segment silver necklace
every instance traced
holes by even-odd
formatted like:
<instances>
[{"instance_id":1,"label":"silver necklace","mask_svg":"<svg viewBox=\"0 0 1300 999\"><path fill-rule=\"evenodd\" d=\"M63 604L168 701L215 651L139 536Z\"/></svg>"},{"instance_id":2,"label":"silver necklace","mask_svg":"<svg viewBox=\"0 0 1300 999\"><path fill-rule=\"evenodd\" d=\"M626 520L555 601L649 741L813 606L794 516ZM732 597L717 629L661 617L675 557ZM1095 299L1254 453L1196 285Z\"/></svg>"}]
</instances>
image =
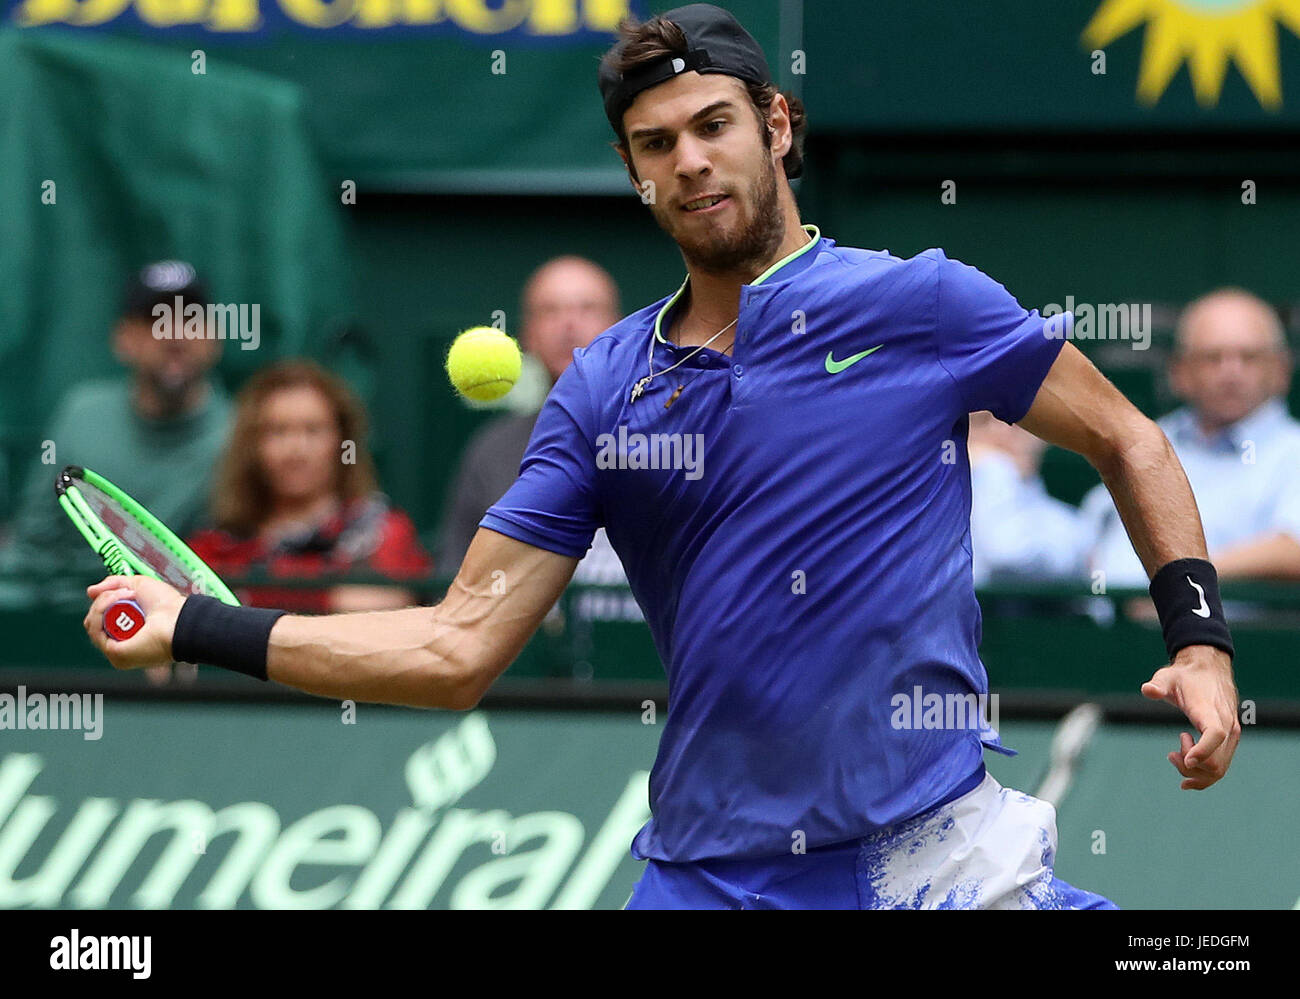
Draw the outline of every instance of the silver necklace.
<instances>
[{"instance_id":1,"label":"silver necklace","mask_svg":"<svg viewBox=\"0 0 1300 999\"><path fill-rule=\"evenodd\" d=\"M656 372L653 368L653 353L655 341L655 337L651 335L648 353L648 366L650 374L640 379L633 387L629 402L635 402L644 392L653 379L674 369L688 360L738 323L738 317L716 333L690 353L669 367Z\"/></svg>"}]
</instances>

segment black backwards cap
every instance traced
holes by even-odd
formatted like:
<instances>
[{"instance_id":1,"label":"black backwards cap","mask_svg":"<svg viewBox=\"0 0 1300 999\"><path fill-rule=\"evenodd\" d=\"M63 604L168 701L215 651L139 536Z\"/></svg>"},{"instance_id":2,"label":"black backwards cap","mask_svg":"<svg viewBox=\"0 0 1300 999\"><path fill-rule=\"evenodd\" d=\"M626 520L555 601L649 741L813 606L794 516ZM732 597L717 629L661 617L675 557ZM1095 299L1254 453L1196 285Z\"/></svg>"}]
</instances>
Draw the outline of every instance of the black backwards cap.
<instances>
[{"instance_id":1,"label":"black backwards cap","mask_svg":"<svg viewBox=\"0 0 1300 999\"><path fill-rule=\"evenodd\" d=\"M607 117L615 131L619 131L623 114L641 92L685 72L716 73L730 75L761 86L773 82L762 48L731 13L711 4L697 3L673 9L659 16L676 24L687 38L688 54L668 56L625 76L612 68L613 58L620 50L622 42L615 45L600 62L599 84Z\"/></svg>"}]
</instances>

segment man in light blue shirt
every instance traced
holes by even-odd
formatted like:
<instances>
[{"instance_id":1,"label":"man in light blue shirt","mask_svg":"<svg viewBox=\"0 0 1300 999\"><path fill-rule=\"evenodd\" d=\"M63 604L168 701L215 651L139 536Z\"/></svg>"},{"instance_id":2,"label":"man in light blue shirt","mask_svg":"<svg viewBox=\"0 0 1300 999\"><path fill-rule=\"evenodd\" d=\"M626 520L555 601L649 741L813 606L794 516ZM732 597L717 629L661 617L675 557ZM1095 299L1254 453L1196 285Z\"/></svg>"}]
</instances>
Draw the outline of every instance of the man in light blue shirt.
<instances>
[{"instance_id":1,"label":"man in light blue shirt","mask_svg":"<svg viewBox=\"0 0 1300 999\"><path fill-rule=\"evenodd\" d=\"M1019 426L1002 422L987 411L971 414L968 447L971 470L971 516L972 572L976 587L991 583L1078 578L1091 540L1079 509L1048 494L1040 472L1045 443Z\"/></svg>"},{"instance_id":2,"label":"man in light blue shirt","mask_svg":"<svg viewBox=\"0 0 1300 999\"><path fill-rule=\"evenodd\" d=\"M1200 511L1210 553L1221 578L1300 579L1300 424L1289 416L1284 400L1289 387L1292 362L1281 323L1272 308L1252 294L1236 289L1223 289L1199 299L1186 309L1178 324L1176 349L1170 368L1171 387L1188 404L1157 421L1170 440L1188 476ZM1108 585L1146 586L1147 579L1104 486L1097 486L1084 500L1083 511L1093 525L1096 540L1090 559L1091 571L1103 571Z\"/></svg>"}]
</instances>

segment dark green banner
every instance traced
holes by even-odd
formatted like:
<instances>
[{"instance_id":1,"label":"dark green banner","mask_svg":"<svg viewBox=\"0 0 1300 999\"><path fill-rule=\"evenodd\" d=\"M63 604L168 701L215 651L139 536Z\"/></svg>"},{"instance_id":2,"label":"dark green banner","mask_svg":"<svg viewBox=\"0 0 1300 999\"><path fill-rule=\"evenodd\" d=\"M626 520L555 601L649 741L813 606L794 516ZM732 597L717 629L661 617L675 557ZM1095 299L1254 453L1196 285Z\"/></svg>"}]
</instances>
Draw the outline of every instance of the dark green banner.
<instances>
[{"instance_id":1,"label":"dark green banner","mask_svg":"<svg viewBox=\"0 0 1300 999\"><path fill-rule=\"evenodd\" d=\"M612 153L595 83L596 64L623 16L662 12L676 4L641 0L8 0L4 20L28 32L63 31L89 38L128 37L158 48L187 71L199 51L213 67L235 63L298 84L307 92L310 118L329 163L342 178L385 187L477 191L622 191L627 185ZM874 4L829 0L722 0L763 44L778 83L804 95L816 131L1089 130L1121 128L1171 130L1292 128L1300 119L1300 0L1064 0L1048 5L1002 0L955 5L945 0Z\"/></svg>"},{"instance_id":2,"label":"dark green banner","mask_svg":"<svg viewBox=\"0 0 1300 999\"><path fill-rule=\"evenodd\" d=\"M455 714L327 705L275 706L66 702L11 687L0 691L0 908L620 908L642 869L628 854L631 839L648 815L646 781L663 721L649 707L601 713L494 710ZM1207 793L1183 792L1165 756L1177 743L1180 726L1172 714L1167 726L1102 726L1072 776L1059 783L1057 875L1132 908L1291 908L1300 896L1300 854L1277 847L1300 819L1300 801L1285 786L1300 765L1300 740L1295 731L1248 726L1228 779ZM1002 739L1021 754L1013 759L989 754L990 771L1003 785L1036 793L1047 775L1054 723L1001 720Z\"/></svg>"},{"instance_id":3,"label":"dark green banner","mask_svg":"<svg viewBox=\"0 0 1300 999\"><path fill-rule=\"evenodd\" d=\"M659 729L633 717L415 713L365 706L335 709L208 706L144 707L106 702L95 731L0 731L0 906L264 908L619 908L626 901L640 866L629 857L630 839L648 816L646 781Z\"/></svg>"},{"instance_id":4,"label":"dark green banner","mask_svg":"<svg viewBox=\"0 0 1300 999\"><path fill-rule=\"evenodd\" d=\"M1117 128L1173 130L1293 128L1300 119L1300 0L1054 0L1050 3L998 0L959 4L941 0L870 4L833 0L805 4L804 34L808 56L806 94L814 128L855 131L870 129L933 131L1001 129L1050 133Z\"/></svg>"},{"instance_id":5,"label":"dark green banner","mask_svg":"<svg viewBox=\"0 0 1300 999\"><path fill-rule=\"evenodd\" d=\"M201 52L210 83L221 88L228 70L241 66L299 85L306 94L310 123L338 185L349 179L363 186L408 190L574 193L629 191L626 174L608 143L614 138L603 112L595 79L599 57L612 44L619 20L677 6L633 0L72 0L9 0L5 20L30 33L59 32L96 40L126 39L189 74ZM770 52L779 49L782 6L769 0L740 0L727 4ZM139 113L151 114L151 104L144 102Z\"/></svg>"}]
</instances>

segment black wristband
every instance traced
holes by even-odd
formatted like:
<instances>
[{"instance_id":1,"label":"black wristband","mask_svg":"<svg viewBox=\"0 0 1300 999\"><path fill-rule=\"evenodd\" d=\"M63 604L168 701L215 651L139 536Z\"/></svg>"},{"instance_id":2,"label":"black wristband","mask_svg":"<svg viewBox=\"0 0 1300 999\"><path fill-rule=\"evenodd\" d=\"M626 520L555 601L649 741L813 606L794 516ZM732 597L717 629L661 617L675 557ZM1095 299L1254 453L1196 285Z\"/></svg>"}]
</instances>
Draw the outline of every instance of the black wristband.
<instances>
[{"instance_id":1,"label":"black wristband","mask_svg":"<svg viewBox=\"0 0 1300 999\"><path fill-rule=\"evenodd\" d=\"M263 680L267 680L267 656L270 632L277 619L287 612L280 610L230 606L213 597L195 594L185 600L178 615L172 639L172 654L176 661L213 665L242 673Z\"/></svg>"},{"instance_id":2,"label":"black wristband","mask_svg":"<svg viewBox=\"0 0 1300 999\"><path fill-rule=\"evenodd\" d=\"M1151 582L1149 592L1156 606L1170 662L1181 648L1191 645L1209 645L1233 655L1234 649L1220 598L1217 572L1207 560L1188 558L1169 562L1156 573Z\"/></svg>"}]
</instances>

